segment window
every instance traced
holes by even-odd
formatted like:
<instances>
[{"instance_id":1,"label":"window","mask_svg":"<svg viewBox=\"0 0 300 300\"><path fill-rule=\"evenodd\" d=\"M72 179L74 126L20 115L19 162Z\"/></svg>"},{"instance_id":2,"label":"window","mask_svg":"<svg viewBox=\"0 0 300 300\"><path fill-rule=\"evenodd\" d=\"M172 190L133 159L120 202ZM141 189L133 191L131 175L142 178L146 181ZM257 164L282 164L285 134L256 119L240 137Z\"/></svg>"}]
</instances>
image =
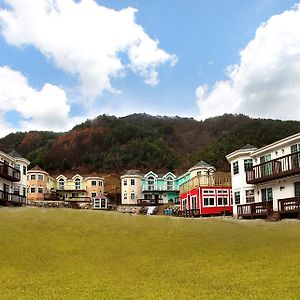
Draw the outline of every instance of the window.
<instances>
[{"instance_id":1,"label":"window","mask_svg":"<svg viewBox=\"0 0 300 300\"><path fill-rule=\"evenodd\" d=\"M92 186L96 186L97 184L96 180L92 180L91 183Z\"/></svg>"},{"instance_id":2,"label":"window","mask_svg":"<svg viewBox=\"0 0 300 300\"><path fill-rule=\"evenodd\" d=\"M30 189L30 193L35 193L36 191L35 187L31 187Z\"/></svg>"},{"instance_id":3,"label":"window","mask_svg":"<svg viewBox=\"0 0 300 300\"><path fill-rule=\"evenodd\" d=\"M38 176L38 180L44 181L42 180L44 180L44 176L40 174Z\"/></svg>"},{"instance_id":4,"label":"window","mask_svg":"<svg viewBox=\"0 0 300 300\"><path fill-rule=\"evenodd\" d=\"M213 197L204 197L203 200L203 206L215 206L215 198Z\"/></svg>"},{"instance_id":5,"label":"window","mask_svg":"<svg viewBox=\"0 0 300 300\"><path fill-rule=\"evenodd\" d=\"M100 179L99 182L99 186L101 186L102 188L103 184L103 183Z\"/></svg>"},{"instance_id":6,"label":"window","mask_svg":"<svg viewBox=\"0 0 300 300\"><path fill-rule=\"evenodd\" d=\"M262 201L272 201L273 199L273 197L272 188L268 188L264 189L261 189L261 195Z\"/></svg>"},{"instance_id":7,"label":"window","mask_svg":"<svg viewBox=\"0 0 300 300\"><path fill-rule=\"evenodd\" d=\"M26 189L27 188L23 187L23 196L26 196Z\"/></svg>"},{"instance_id":8,"label":"window","mask_svg":"<svg viewBox=\"0 0 300 300\"><path fill-rule=\"evenodd\" d=\"M296 153L300 151L300 144L296 144L291 146L291 153L292 155L291 160L292 164L292 168L298 168L300 165L300 153ZM293 154L294 153L296 154Z\"/></svg>"},{"instance_id":9,"label":"window","mask_svg":"<svg viewBox=\"0 0 300 300\"><path fill-rule=\"evenodd\" d=\"M187 199L183 199L182 202L182 209L185 210L187 209Z\"/></svg>"},{"instance_id":10,"label":"window","mask_svg":"<svg viewBox=\"0 0 300 300\"><path fill-rule=\"evenodd\" d=\"M43 187L38 187L38 193L39 193L43 194L44 190L43 191Z\"/></svg>"},{"instance_id":11,"label":"window","mask_svg":"<svg viewBox=\"0 0 300 300\"><path fill-rule=\"evenodd\" d=\"M170 177L168 177L167 180L167 190L169 191L173 190L173 179Z\"/></svg>"},{"instance_id":12,"label":"window","mask_svg":"<svg viewBox=\"0 0 300 300\"><path fill-rule=\"evenodd\" d=\"M131 200L134 200L135 198L135 193L131 193Z\"/></svg>"},{"instance_id":13,"label":"window","mask_svg":"<svg viewBox=\"0 0 300 300\"><path fill-rule=\"evenodd\" d=\"M238 205L236 204L240 204L240 192L235 192L234 195L235 204Z\"/></svg>"},{"instance_id":14,"label":"window","mask_svg":"<svg viewBox=\"0 0 300 300\"><path fill-rule=\"evenodd\" d=\"M196 196L192 196L191 199L191 209L197 209L197 197Z\"/></svg>"},{"instance_id":15,"label":"window","mask_svg":"<svg viewBox=\"0 0 300 300\"><path fill-rule=\"evenodd\" d=\"M30 177L31 180L35 180L36 179L36 175L34 174L33 173Z\"/></svg>"},{"instance_id":16,"label":"window","mask_svg":"<svg viewBox=\"0 0 300 300\"><path fill-rule=\"evenodd\" d=\"M300 197L300 182L296 182L294 183L295 197Z\"/></svg>"},{"instance_id":17,"label":"window","mask_svg":"<svg viewBox=\"0 0 300 300\"><path fill-rule=\"evenodd\" d=\"M150 190L154 190L154 177L150 176L149 178L148 176L148 189Z\"/></svg>"},{"instance_id":18,"label":"window","mask_svg":"<svg viewBox=\"0 0 300 300\"><path fill-rule=\"evenodd\" d=\"M124 179L123 181L123 185L126 186L127 186L127 179Z\"/></svg>"},{"instance_id":19,"label":"window","mask_svg":"<svg viewBox=\"0 0 300 300\"><path fill-rule=\"evenodd\" d=\"M63 190L64 188L64 183L65 185L64 179L59 179L59 183L58 181L59 185L59 188Z\"/></svg>"},{"instance_id":20,"label":"window","mask_svg":"<svg viewBox=\"0 0 300 300\"><path fill-rule=\"evenodd\" d=\"M131 185L135 185L135 179L131 179Z\"/></svg>"},{"instance_id":21,"label":"window","mask_svg":"<svg viewBox=\"0 0 300 300\"><path fill-rule=\"evenodd\" d=\"M233 163L233 173L234 175L239 173L239 168L238 161L234 162Z\"/></svg>"},{"instance_id":22,"label":"window","mask_svg":"<svg viewBox=\"0 0 300 300\"><path fill-rule=\"evenodd\" d=\"M214 194L215 192L215 190L203 190L203 194Z\"/></svg>"},{"instance_id":23,"label":"window","mask_svg":"<svg viewBox=\"0 0 300 300\"><path fill-rule=\"evenodd\" d=\"M255 202L254 191L254 189L250 189L252 190L246 190L246 203L250 203Z\"/></svg>"},{"instance_id":24,"label":"window","mask_svg":"<svg viewBox=\"0 0 300 300\"><path fill-rule=\"evenodd\" d=\"M226 197L218 197L218 206L224 206L228 205L228 198Z\"/></svg>"},{"instance_id":25,"label":"window","mask_svg":"<svg viewBox=\"0 0 300 300\"><path fill-rule=\"evenodd\" d=\"M81 188L81 180L78 178L76 178L75 181L75 189L78 190Z\"/></svg>"},{"instance_id":26,"label":"window","mask_svg":"<svg viewBox=\"0 0 300 300\"><path fill-rule=\"evenodd\" d=\"M251 159L245 159L244 162L244 169L245 173L247 171L252 170L253 164L253 160Z\"/></svg>"},{"instance_id":27,"label":"window","mask_svg":"<svg viewBox=\"0 0 300 300\"><path fill-rule=\"evenodd\" d=\"M27 170L26 166L23 166L23 175L26 175L27 171Z\"/></svg>"},{"instance_id":28,"label":"window","mask_svg":"<svg viewBox=\"0 0 300 300\"><path fill-rule=\"evenodd\" d=\"M15 164L14 167L16 169L20 171L20 165L19 164Z\"/></svg>"},{"instance_id":29,"label":"window","mask_svg":"<svg viewBox=\"0 0 300 300\"><path fill-rule=\"evenodd\" d=\"M127 193L124 193L124 200L127 200Z\"/></svg>"},{"instance_id":30,"label":"window","mask_svg":"<svg viewBox=\"0 0 300 300\"><path fill-rule=\"evenodd\" d=\"M261 175L263 176L267 176L272 175L272 163L268 161L272 160L271 159L271 154L268 154L260 157L260 162L262 165L260 166L261 170Z\"/></svg>"},{"instance_id":31,"label":"window","mask_svg":"<svg viewBox=\"0 0 300 300\"><path fill-rule=\"evenodd\" d=\"M20 187L16 186L15 188L14 186L13 192L14 194L19 195L20 193Z\"/></svg>"},{"instance_id":32,"label":"window","mask_svg":"<svg viewBox=\"0 0 300 300\"><path fill-rule=\"evenodd\" d=\"M96 196L96 192L92 192L91 195L92 198L95 198Z\"/></svg>"}]
</instances>

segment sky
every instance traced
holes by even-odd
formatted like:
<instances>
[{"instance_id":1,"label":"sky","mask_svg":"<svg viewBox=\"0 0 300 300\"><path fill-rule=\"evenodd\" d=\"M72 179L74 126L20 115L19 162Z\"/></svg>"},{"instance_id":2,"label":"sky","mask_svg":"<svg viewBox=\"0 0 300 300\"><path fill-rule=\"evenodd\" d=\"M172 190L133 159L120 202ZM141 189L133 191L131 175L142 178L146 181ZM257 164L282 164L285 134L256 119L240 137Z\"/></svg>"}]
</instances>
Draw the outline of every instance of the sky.
<instances>
[{"instance_id":1,"label":"sky","mask_svg":"<svg viewBox=\"0 0 300 300\"><path fill-rule=\"evenodd\" d=\"M241 113L253 117L292 120L300 120L299 97L300 91L300 3L288 0L184 0L43 0L0 0L0 137L16 131L42 130L67 131L75 125L102 114L121 116L137 113L160 115L190 117L200 120L228 113Z\"/></svg>"}]
</instances>

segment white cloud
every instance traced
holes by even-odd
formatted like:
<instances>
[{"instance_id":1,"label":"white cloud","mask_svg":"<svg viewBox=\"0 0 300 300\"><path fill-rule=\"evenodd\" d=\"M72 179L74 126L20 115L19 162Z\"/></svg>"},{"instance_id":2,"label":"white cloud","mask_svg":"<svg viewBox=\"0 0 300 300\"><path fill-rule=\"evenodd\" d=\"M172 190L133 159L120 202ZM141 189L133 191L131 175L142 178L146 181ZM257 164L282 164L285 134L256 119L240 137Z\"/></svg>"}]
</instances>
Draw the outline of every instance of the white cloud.
<instances>
[{"instance_id":1,"label":"white cloud","mask_svg":"<svg viewBox=\"0 0 300 300\"><path fill-rule=\"evenodd\" d=\"M300 4L298 4L292 9L272 17L258 28L254 37L240 53L240 64L229 66L227 70L228 80L220 81L216 82L211 89L204 85L199 86L196 91L197 104L200 110L200 117L202 119L225 113L243 113L255 117L287 119L300 119L299 99L300 91Z\"/></svg>"},{"instance_id":2,"label":"white cloud","mask_svg":"<svg viewBox=\"0 0 300 300\"><path fill-rule=\"evenodd\" d=\"M68 0L5 0L11 9L0 9L0 21L2 25L2 33L8 43L18 46L30 44L40 50L43 54L54 62L57 67L79 78L83 95L89 98L93 98L99 95L105 90L114 91L111 82L112 78L123 76L128 68L141 76L148 85L156 85L158 81L157 66L169 62L172 66L176 61L176 57L158 48L158 41L152 39L147 35L142 27L136 23L135 18L136 9L128 8L118 11L101 6L93 0L84 0L80 1ZM129 66L125 66L120 57L120 53L127 53L129 60Z\"/></svg>"},{"instance_id":3,"label":"white cloud","mask_svg":"<svg viewBox=\"0 0 300 300\"><path fill-rule=\"evenodd\" d=\"M48 83L46 83L40 91L36 90L28 85L27 80L20 72L13 70L6 66L0 68L0 136L4 136L10 132L18 130L51 130L62 131L71 129L77 120L69 117L70 108L66 94L63 90L58 87ZM9 124L5 119L5 114L11 112L17 112L20 116L20 126Z\"/></svg>"}]
</instances>

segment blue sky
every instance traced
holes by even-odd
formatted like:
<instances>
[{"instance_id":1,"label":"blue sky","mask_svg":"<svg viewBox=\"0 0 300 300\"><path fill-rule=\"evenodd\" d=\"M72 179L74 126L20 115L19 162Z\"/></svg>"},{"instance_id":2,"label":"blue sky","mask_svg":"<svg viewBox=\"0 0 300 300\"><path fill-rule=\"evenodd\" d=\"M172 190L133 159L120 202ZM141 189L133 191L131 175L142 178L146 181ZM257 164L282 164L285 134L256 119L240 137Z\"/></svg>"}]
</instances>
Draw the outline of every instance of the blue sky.
<instances>
[{"instance_id":1,"label":"blue sky","mask_svg":"<svg viewBox=\"0 0 300 300\"><path fill-rule=\"evenodd\" d=\"M150 114L191 117L202 119L225 113L243 113L255 117L299 120L300 114L292 108L298 103L300 72L299 60L300 56L300 13L295 1L283 0L227 0L147 1L105 0L101 1L45 0L0 0L0 136L19 130L50 130L61 131L68 130L75 124L104 113L112 115L122 116L137 112L145 112Z\"/></svg>"}]
</instances>

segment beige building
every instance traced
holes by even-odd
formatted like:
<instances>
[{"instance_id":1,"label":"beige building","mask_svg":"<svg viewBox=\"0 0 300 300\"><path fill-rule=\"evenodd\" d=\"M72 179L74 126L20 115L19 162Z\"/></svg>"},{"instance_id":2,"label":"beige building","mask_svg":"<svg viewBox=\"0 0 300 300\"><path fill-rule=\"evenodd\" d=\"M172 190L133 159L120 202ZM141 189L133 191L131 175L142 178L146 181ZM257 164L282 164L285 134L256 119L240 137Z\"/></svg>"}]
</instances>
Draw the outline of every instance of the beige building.
<instances>
[{"instance_id":1,"label":"beige building","mask_svg":"<svg viewBox=\"0 0 300 300\"><path fill-rule=\"evenodd\" d=\"M27 178L28 182L27 186L28 190L28 199L32 201L54 200L77 201L88 202L104 193L104 179L96 174L89 175L84 177L79 174L77 174L71 177L66 177L65 175L61 174L55 178L49 175L49 173L37 166L36 166L28 171L28 176Z\"/></svg>"},{"instance_id":2,"label":"beige building","mask_svg":"<svg viewBox=\"0 0 300 300\"><path fill-rule=\"evenodd\" d=\"M137 204L139 199L143 199L142 190L142 176L138 170L130 170L125 173L125 174L121 176L121 203L126 205L131 204Z\"/></svg>"}]
</instances>

